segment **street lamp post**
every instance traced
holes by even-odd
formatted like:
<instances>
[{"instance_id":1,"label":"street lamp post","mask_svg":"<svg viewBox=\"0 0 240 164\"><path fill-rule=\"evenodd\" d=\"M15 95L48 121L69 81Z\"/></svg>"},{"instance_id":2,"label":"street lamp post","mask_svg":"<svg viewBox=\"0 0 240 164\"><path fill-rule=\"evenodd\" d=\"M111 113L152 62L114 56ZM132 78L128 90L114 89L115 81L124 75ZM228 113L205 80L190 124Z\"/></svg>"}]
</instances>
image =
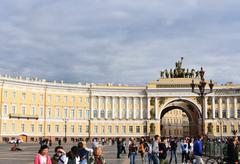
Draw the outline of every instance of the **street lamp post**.
<instances>
[{"instance_id":1,"label":"street lamp post","mask_svg":"<svg viewBox=\"0 0 240 164\"><path fill-rule=\"evenodd\" d=\"M170 130L171 125L169 121L168 123L169 131L169 138L171 135L171 128Z\"/></svg>"},{"instance_id":2,"label":"street lamp post","mask_svg":"<svg viewBox=\"0 0 240 164\"><path fill-rule=\"evenodd\" d=\"M199 73L200 75L200 81L198 85L199 91L195 91L195 84L193 79L191 84L190 84L192 89L192 93L194 93L198 95L201 100L202 116L202 135L206 134L204 133L205 129L204 124L204 115L203 117L204 113L203 110L207 110L208 109L204 109L204 99L206 95L213 92L213 87L214 85L211 79L209 85L210 91L208 92L206 92L205 89L207 83L206 82L204 78L205 71L204 71L202 67L201 68L201 69Z\"/></svg>"},{"instance_id":3,"label":"street lamp post","mask_svg":"<svg viewBox=\"0 0 240 164\"><path fill-rule=\"evenodd\" d=\"M66 143L67 139L67 123L68 119L66 118L63 119L64 123L64 143Z\"/></svg>"}]
</instances>

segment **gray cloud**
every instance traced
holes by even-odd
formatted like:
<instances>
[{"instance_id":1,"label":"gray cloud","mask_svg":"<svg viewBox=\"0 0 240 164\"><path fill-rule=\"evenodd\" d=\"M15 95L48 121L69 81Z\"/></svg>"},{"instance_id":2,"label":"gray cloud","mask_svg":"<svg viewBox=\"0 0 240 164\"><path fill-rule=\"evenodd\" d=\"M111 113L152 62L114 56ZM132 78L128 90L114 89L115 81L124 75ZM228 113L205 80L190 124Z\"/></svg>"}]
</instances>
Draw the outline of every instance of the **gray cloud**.
<instances>
[{"instance_id":1,"label":"gray cloud","mask_svg":"<svg viewBox=\"0 0 240 164\"><path fill-rule=\"evenodd\" d=\"M159 70L174 67L174 62L182 56L185 57L184 66L192 68L206 67L206 77L219 82L233 81L239 84L240 80L238 64L240 60L239 50L240 30L240 2L236 0L225 1L219 0L208 1L192 0L149 1L145 0L140 1L134 0L130 1L124 0L118 1L82 0L78 1L74 0L65 1L61 0L43 0L39 1L23 0L14 0L10 1L1 1L0 14L0 73L15 76L19 75L44 78L51 80L63 80L69 82L92 82L107 83L105 82L136 84L137 85L144 84L159 77Z\"/></svg>"}]
</instances>

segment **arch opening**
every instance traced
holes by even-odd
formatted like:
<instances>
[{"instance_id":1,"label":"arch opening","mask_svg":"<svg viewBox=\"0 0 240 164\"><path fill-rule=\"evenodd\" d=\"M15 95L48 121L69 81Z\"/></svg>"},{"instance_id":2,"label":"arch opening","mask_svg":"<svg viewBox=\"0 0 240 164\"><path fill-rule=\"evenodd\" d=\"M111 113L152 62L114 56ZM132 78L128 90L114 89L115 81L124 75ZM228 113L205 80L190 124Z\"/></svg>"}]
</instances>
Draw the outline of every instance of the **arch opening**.
<instances>
[{"instance_id":1,"label":"arch opening","mask_svg":"<svg viewBox=\"0 0 240 164\"><path fill-rule=\"evenodd\" d=\"M202 124L202 115L200 110L196 104L192 102L187 100L178 99L176 100L171 101L164 106L160 112L160 134L163 136L183 136L181 137L190 136L192 137L201 134ZM171 117L169 118L165 118L165 116Z\"/></svg>"}]
</instances>

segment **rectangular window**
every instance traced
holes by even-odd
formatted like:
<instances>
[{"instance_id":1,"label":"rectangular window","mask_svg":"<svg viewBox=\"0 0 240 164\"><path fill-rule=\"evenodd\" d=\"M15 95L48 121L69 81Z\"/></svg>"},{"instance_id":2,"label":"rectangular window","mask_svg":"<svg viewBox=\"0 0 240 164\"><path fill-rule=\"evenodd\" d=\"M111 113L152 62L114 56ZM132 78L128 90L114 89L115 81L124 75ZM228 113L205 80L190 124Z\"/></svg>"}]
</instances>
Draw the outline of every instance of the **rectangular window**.
<instances>
[{"instance_id":1,"label":"rectangular window","mask_svg":"<svg viewBox=\"0 0 240 164\"><path fill-rule=\"evenodd\" d=\"M4 105L4 115L7 116L8 112L8 106L6 105Z\"/></svg>"},{"instance_id":2,"label":"rectangular window","mask_svg":"<svg viewBox=\"0 0 240 164\"><path fill-rule=\"evenodd\" d=\"M227 117L227 112L224 108L224 110L222 110L222 117L225 118Z\"/></svg>"},{"instance_id":3,"label":"rectangular window","mask_svg":"<svg viewBox=\"0 0 240 164\"><path fill-rule=\"evenodd\" d=\"M25 125L23 124L21 124L21 132L25 132Z\"/></svg>"},{"instance_id":4,"label":"rectangular window","mask_svg":"<svg viewBox=\"0 0 240 164\"><path fill-rule=\"evenodd\" d=\"M51 118L51 108L48 108L47 113L47 117L50 118Z\"/></svg>"},{"instance_id":5,"label":"rectangular window","mask_svg":"<svg viewBox=\"0 0 240 164\"><path fill-rule=\"evenodd\" d=\"M108 133L111 134L112 132L112 127L110 126L108 126Z\"/></svg>"},{"instance_id":6,"label":"rectangular window","mask_svg":"<svg viewBox=\"0 0 240 164\"><path fill-rule=\"evenodd\" d=\"M64 96L64 103L67 103L67 96Z\"/></svg>"},{"instance_id":7,"label":"rectangular window","mask_svg":"<svg viewBox=\"0 0 240 164\"><path fill-rule=\"evenodd\" d=\"M55 132L58 133L59 133L59 125L56 125L55 128Z\"/></svg>"},{"instance_id":8,"label":"rectangular window","mask_svg":"<svg viewBox=\"0 0 240 164\"><path fill-rule=\"evenodd\" d=\"M126 126L122 126L122 133L125 134L126 134Z\"/></svg>"},{"instance_id":9,"label":"rectangular window","mask_svg":"<svg viewBox=\"0 0 240 164\"><path fill-rule=\"evenodd\" d=\"M144 126L143 129L143 130L146 135L147 131L147 126Z\"/></svg>"},{"instance_id":10,"label":"rectangular window","mask_svg":"<svg viewBox=\"0 0 240 164\"><path fill-rule=\"evenodd\" d=\"M132 135L133 131L133 126L129 126L129 133L131 133Z\"/></svg>"},{"instance_id":11,"label":"rectangular window","mask_svg":"<svg viewBox=\"0 0 240 164\"><path fill-rule=\"evenodd\" d=\"M94 126L94 131L96 135L98 132L98 126Z\"/></svg>"},{"instance_id":12,"label":"rectangular window","mask_svg":"<svg viewBox=\"0 0 240 164\"><path fill-rule=\"evenodd\" d=\"M40 107L39 110L39 115L42 119L43 115L43 107Z\"/></svg>"},{"instance_id":13,"label":"rectangular window","mask_svg":"<svg viewBox=\"0 0 240 164\"><path fill-rule=\"evenodd\" d=\"M43 102L43 94L41 94L39 98L40 102L41 105Z\"/></svg>"},{"instance_id":14,"label":"rectangular window","mask_svg":"<svg viewBox=\"0 0 240 164\"><path fill-rule=\"evenodd\" d=\"M22 115L25 115L26 113L26 107L24 106L22 106Z\"/></svg>"},{"instance_id":15,"label":"rectangular window","mask_svg":"<svg viewBox=\"0 0 240 164\"><path fill-rule=\"evenodd\" d=\"M56 118L60 118L60 109L58 107L56 110Z\"/></svg>"},{"instance_id":16,"label":"rectangular window","mask_svg":"<svg viewBox=\"0 0 240 164\"><path fill-rule=\"evenodd\" d=\"M51 131L51 126L49 125L47 125L47 130L49 134Z\"/></svg>"},{"instance_id":17,"label":"rectangular window","mask_svg":"<svg viewBox=\"0 0 240 164\"><path fill-rule=\"evenodd\" d=\"M82 133L82 125L79 125L78 128L78 133Z\"/></svg>"},{"instance_id":18,"label":"rectangular window","mask_svg":"<svg viewBox=\"0 0 240 164\"><path fill-rule=\"evenodd\" d=\"M64 118L67 118L67 108L64 108Z\"/></svg>"},{"instance_id":19,"label":"rectangular window","mask_svg":"<svg viewBox=\"0 0 240 164\"><path fill-rule=\"evenodd\" d=\"M136 133L139 134L140 132L140 126L136 126Z\"/></svg>"},{"instance_id":20,"label":"rectangular window","mask_svg":"<svg viewBox=\"0 0 240 164\"><path fill-rule=\"evenodd\" d=\"M78 111L78 118L82 118L82 110L80 108Z\"/></svg>"},{"instance_id":21,"label":"rectangular window","mask_svg":"<svg viewBox=\"0 0 240 164\"><path fill-rule=\"evenodd\" d=\"M58 104L59 106L60 102L60 96L57 96L56 99L56 104Z\"/></svg>"},{"instance_id":22,"label":"rectangular window","mask_svg":"<svg viewBox=\"0 0 240 164\"><path fill-rule=\"evenodd\" d=\"M24 101L25 103L26 97L26 93L22 93L22 101Z\"/></svg>"},{"instance_id":23,"label":"rectangular window","mask_svg":"<svg viewBox=\"0 0 240 164\"><path fill-rule=\"evenodd\" d=\"M75 108L71 109L71 117L73 120L74 116L74 109Z\"/></svg>"},{"instance_id":24,"label":"rectangular window","mask_svg":"<svg viewBox=\"0 0 240 164\"><path fill-rule=\"evenodd\" d=\"M82 104L82 98L80 96L78 102L79 100L79 104Z\"/></svg>"},{"instance_id":25,"label":"rectangular window","mask_svg":"<svg viewBox=\"0 0 240 164\"><path fill-rule=\"evenodd\" d=\"M34 124L31 124L30 129L31 132L34 133Z\"/></svg>"},{"instance_id":26,"label":"rectangular window","mask_svg":"<svg viewBox=\"0 0 240 164\"><path fill-rule=\"evenodd\" d=\"M6 131L7 124L5 123L3 123L3 132L7 132Z\"/></svg>"},{"instance_id":27,"label":"rectangular window","mask_svg":"<svg viewBox=\"0 0 240 164\"><path fill-rule=\"evenodd\" d=\"M102 130L102 134L105 134L105 126L102 126L101 128Z\"/></svg>"},{"instance_id":28,"label":"rectangular window","mask_svg":"<svg viewBox=\"0 0 240 164\"><path fill-rule=\"evenodd\" d=\"M119 132L119 126L115 126L115 134L118 134Z\"/></svg>"},{"instance_id":29,"label":"rectangular window","mask_svg":"<svg viewBox=\"0 0 240 164\"><path fill-rule=\"evenodd\" d=\"M36 99L36 96L33 92L32 97L32 103L35 103Z\"/></svg>"},{"instance_id":30,"label":"rectangular window","mask_svg":"<svg viewBox=\"0 0 240 164\"><path fill-rule=\"evenodd\" d=\"M12 107L12 113L15 114L16 114L16 106L14 104Z\"/></svg>"},{"instance_id":31,"label":"rectangular window","mask_svg":"<svg viewBox=\"0 0 240 164\"><path fill-rule=\"evenodd\" d=\"M16 98L16 91L14 91L13 94L13 99L15 102Z\"/></svg>"},{"instance_id":32,"label":"rectangular window","mask_svg":"<svg viewBox=\"0 0 240 164\"><path fill-rule=\"evenodd\" d=\"M8 98L8 91L4 91L4 99L7 100Z\"/></svg>"},{"instance_id":33,"label":"rectangular window","mask_svg":"<svg viewBox=\"0 0 240 164\"><path fill-rule=\"evenodd\" d=\"M39 133L42 133L43 129L42 125L39 125L38 129Z\"/></svg>"},{"instance_id":34,"label":"rectangular window","mask_svg":"<svg viewBox=\"0 0 240 164\"><path fill-rule=\"evenodd\" d=\"M87 124L86 129L86 133L89 133L89 126Z\"/></svg>"},{"instance_id":35,"label":"rectangular window","mask_svg":"<svg viewBox=\"0 0 240 164\"><path fill-rule=\"evenodd\" d=\"M71 101L74 105L75 102L75 98L76 97L72 96Z\"/></svg>"},{"instance_id":36,"label":"rectangular window","mask_svg":"<svg viewBox=\"0 0 240 164\"><path fill-rule=\"evenodd\" d=\"M31 107L31 115L35 115L35 107Z\"/></svg>"},{"instance_id":37,"label":"rectangular window","mask_svg":"<svg viewBox=\"0 0 240 164\"><path fill-rule=\"evenodd\" d=\"M223 125L223 133L227 133L227 126L225 125Z\"/></svg>"},{"instance_id":38,"label":"rectangular window","mask_svg":"<svg viewBox=\"0 0 240 164\"><path fill-rule=\"evenodd\" d=\"M96 118L97 118L98 112L96 108L94 111L94 113L93 117Z\"/></svg>"},{"instance_id":39,"label":"rectangular window","mask_svg":"<svg viewBox=\"0 0 240 164\"><path fill-rule=\"evenodd\" d=\"M86 117L87 119L90 118L90 110L88 108L86 111Z\"/></svg>"},{"instance_id":40,"label":"rectangular window","mask_svg":"<svg viewBox=\"0 0 240 164\"><path fill-rule=\"evenodd\" d=\"M90 104L90 98L87 98L86 101L87 104Z\"/></svg>"},{"instance_id":41,"label":"rectangular window","mask_svg":"<svg viewBox=\"0 0 240 164\"><path fill-rule=\"evenodd\" d=\"M74 133L74 125L71 125L71 133Z\"/></svg>"},{"instance_id":42,"label":"rectangular window","mask_svg":"<svg viewBox=\"0 0 240 164\"><path fill-rule=\"evenodd\" d=\"M230 118L234 118L234 110L232 109L230 109Z\"/></svg>"}]
</instances>

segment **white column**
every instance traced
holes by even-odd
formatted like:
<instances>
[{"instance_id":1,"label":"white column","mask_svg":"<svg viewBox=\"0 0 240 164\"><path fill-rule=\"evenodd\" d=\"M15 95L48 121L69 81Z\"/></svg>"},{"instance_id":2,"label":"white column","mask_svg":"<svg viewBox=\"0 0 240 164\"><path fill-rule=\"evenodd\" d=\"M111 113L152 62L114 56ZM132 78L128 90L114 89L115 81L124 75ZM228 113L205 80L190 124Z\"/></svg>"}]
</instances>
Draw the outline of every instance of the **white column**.
<instances>
[{"instance_id":1,"label":"white column","mask_svg":"<svg viewBox=\"0 0 240 164\"><path fill-rule=\"evenodd\" d=\"M140 97L140 104L139 102L140 106L140 119L143 119L143 112L142 101L142 97Z\"/></svg>"},{"instance_id":2,"label":"white column","mask_svg":"<svg viewBox=\"0 0 240 164\"><path fill-rule=\"evenodd\" d=\"M204 106L203 110L204 118L207 119L208 117L207 112L208 108L208 104L207 97L205 97L204 100Z\"/></svg>"},{"instance_id":3,"label":"white column","mask_svg":"<svg viewBox=\"0 0 240 164\"><path fill-rule=\"evenodd\" d=\"M215 119L215 98L216 97L212 96L212 118Z\"/></svg>"},{"instance_id":4,"label":"white column","mask_svg":"<svg viewBox=\"0 0 240 164\"><path fill-rule=\"evenodd\" d=\"M93 109L93 105L94 101L93 103L94 99L93 101L93 96L91 96L90 101L90 109L91 107L90 111L91 109L90 114L91 119L93 119L93 113L94 113Z\"/></svg>"},{"instance_id":5,"label":"white column","mask_svg":"<svg viewBox=\"0 0 240 164\"><path fill-rule=\"evenodd\" d=\"M129 119L129 110L128 101L128 97L126 97L126 119Z\"/></svg>"},{"instance_id":6,"label":"white column","mask_svg":"<svg viewBox=\"0 0 240 164\"><path fill-rule=\"evenodd\" d=\"M155 97L155 119L158 119L158 97Z\"/></svg>"},{"instance_id":7,"label":"white column","mask_svg":"<svg viewBox=\"0 0 240 164\"><path fill-rule=\"evenodd\" d=\"M108 115L107 102L107 97L103 97L105 98L104 108L105 106L105 119L108 119Z\"/></svg>"},{"instance_id":8,"label":"white column","mask_svg":"<svg viewBox=\"0 0 240 164\"><path fill-rule=\"evenodd\" d=\"M121 97L119 97L119 101L117 102L119 102L118 106L119 112L119 119L122 119L122 108L121 104L122 106L122 101Z\"/></svg>"},{"instance_id":9,"label":"white column","mask_svg":"<svg viewBox=\"0 0 240 164\"><path fill-rule=\"evenodd\" d=\"M111 104L112 110L112 119L116 118L115 117L115 113L114 102L114 97L112 97L112 106Z\"/></svg>"},{"instance_id":10,"label":"white column","mask_svg":"<svg viewBox=\"0 0 240 164\"><path fill-rule=\"evenodd\" d=\"M150 119L150 102L151 98L149 97L147 97L147 119Z\"/></svg>"},{"instance_id":11,"label":"white column","mask_svg":"<svg viewBox=\"0 0 240 164\"><path fill-rule=\"evenodd\" d=\"M229 97L227 97L227 114L226 112L227 118L230 118L230 104Z\"/></svg>"},{"instance_id":12,"label":"white column","mask_svg":"<svg viewBox=\"0 0 240 164\"><path fill-rule=\"evenodd\" d=\"M101 108L100 104L101 102L100 101L101 97L98 97L98 119L102 118L101 117Z\"/></svg>"},{"instance_id":13,"label":"white column","mask_svg":"<svg viewBox=\"0 0 240 164\"><path fill-rule=\"evenodd\" d=\"M219 97L219 118L222 118L223 117L222 112L222 99L223 98Z\"/></svg>"},{"instance_id":14,"label":"white column","mask_svg":"<svg viewBox=\"0 0 240 164\"><path fill-rule=\"evenodd\" d=\"M238 98L234 97L234 118L237 118L238 117L237 106L237 99Z\"/></svg>"},{"instance_id":15,"label":"white column","mask_svg":"<svg viewBox=\"0 0 240 164\"><path fill-rule=\"evenodd\" d=\"M135 101L135 97L133 97L133 119L136 119L136 109L135 104L136 106Z\"/></svg>"}]
</instances>

